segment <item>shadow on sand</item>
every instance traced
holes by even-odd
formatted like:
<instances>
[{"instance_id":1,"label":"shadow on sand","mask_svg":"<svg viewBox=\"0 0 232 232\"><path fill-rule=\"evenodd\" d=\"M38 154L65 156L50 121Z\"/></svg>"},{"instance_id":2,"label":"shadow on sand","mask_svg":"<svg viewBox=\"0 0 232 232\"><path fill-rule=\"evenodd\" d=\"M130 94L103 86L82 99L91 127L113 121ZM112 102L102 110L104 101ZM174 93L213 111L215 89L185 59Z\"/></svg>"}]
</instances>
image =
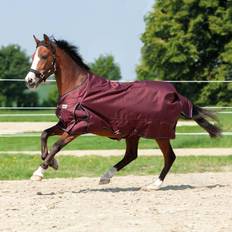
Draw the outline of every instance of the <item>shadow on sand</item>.
<instances>
[{"instance_id":1,"label":"shadow on sand","mask_svg":"<svg viewBox=\"0 0 232 232\"><path fill-rule=\"evenodd\" d=\"M83 189L76 192L74 191L71 192L74 193L83 193L87 192L85 193L90 192L109 192L113 193L122 192L132 192L139 191L140 189L140 187L135 187L123 188L117 187L115 188L102 188L96 189L98 188L94 189Z\"/></svg>"},{"instance_id":2,"label":"shadow on sand","mask_svg":"<svg viewBox=\"0 0 232 232\"><path fill-rule=\"evenodd\" d=\"M196 188L196 187L189 185L167 185L169 186L162 187L158 190L161 191L175 190L181 190L192 189Z\"/></svg>"},{"instance_id":3,"label":"shadow on sand","mask_svg":"<svg viewBox=\"0 0 232 232\"><path fill-rule=\"evenodd\" d=\"M98 192L107 192L114 193L125 192L129 192L144 191L140 189L142 188L140 187L128 187L124 188L120 187L117 187L113 188L95 188L91 189L91 188L82 189L78 191L71 191L71 193L79 194L79 193ZM169 190L179 191L189 189L210 189L226 187L228 185L224 185L216 184L215 185L201 186L183 185L170 185L160 188L162 189L157 190L153 190L153 192L160 191L171 191ZM51 195L50 196L58 194L63 194L66 192L59 192L55 193L53 192L47 193L37 192L37 195L47 196ZM68 192L70 192L69 190ZM146 192L145 190L144 192ZM150 190L149 192L151 192Z\"/></svg>"},{"instance_id":4,"label":"shadow on sand","mask_svg":"<svg viewBox=\"0 0 232 232\"><path fill-rule=\"evenodd\" d=\"M203 189L207 188L210 189L224 187L227 185L223 185L217 184L216 185L200 186L184 185L171 185L163 187L158 191L162 191L175 190L179 190L194 189Z\"/></svg>"},{"instance_id":5,"label":"shadow on sand","mask_svg":"<svg viewBox=\"0 0 232 232\"><path fill-rule=\"evenodd\" d=\"M85 189L80 190L75 192L76 191L72 191L72 193L79 193L96 192L109 192L113 193L122 192L129 192L144 191L140 189L142 188L140 187L135 187L123 188L118 187L114 188L107 188ZM190 189L203 189L207 188L210 189L224 187L227 185L223 185L218 184L214 185L202 186L182 185L171 185L163 187L158 190L153 191L167 191L172 190L176 191Z\"/></svg>"}]
</instances>

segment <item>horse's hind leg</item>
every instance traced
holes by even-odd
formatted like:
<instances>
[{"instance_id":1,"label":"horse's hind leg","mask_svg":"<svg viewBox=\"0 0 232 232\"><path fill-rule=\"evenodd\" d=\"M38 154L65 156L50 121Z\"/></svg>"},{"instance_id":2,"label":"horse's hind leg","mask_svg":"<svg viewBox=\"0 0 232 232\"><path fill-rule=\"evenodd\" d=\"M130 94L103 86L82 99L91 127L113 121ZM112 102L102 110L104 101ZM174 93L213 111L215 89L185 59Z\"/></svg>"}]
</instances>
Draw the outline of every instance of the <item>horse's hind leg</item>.
<instances>
[{"instance_id":1,"label":"horse's hind leg","mask_svg":"<svg viewBox=\"0 0 232 232\"><path fill-rule=\"evenodd\" d=\"M144 190L156 190L160 188L163 182L165 177L169 171L176 157L171 146L170 141L171 140L165 139L156 139L157 142L163 154L164 158L164 166L160 174L158 179L152 183L148 185L143 187Z\"/></svg>"},{"instance_id":2,"label":"horse's hind leg","mask_svg":"<svg viewBox=\"0 0 232 232\"><path fill-rule=\"evenodd\" d=\"M120 161L101 176L99 184L107 184L109 183L111 178L115 175L115 173L123 168L131 162L137 158L137 154L139 138L137 137L132 137L130 138L126 138L126 151L124 156L122 160Z\"/></svg>"},{"instance_id":3,"label":"horse's hind leg","mask_svg":"<svg viewBox=\"0 0 232 232\"><path fill-rule=\"evenodd\" d=\"M170 140L164 139L157 140L159 139L156 140L163 154L164 158L164 166L159 176L159 178L162 182L169 171L176 158L175 154L170 143Z\"/></svg>"}]
</instances>

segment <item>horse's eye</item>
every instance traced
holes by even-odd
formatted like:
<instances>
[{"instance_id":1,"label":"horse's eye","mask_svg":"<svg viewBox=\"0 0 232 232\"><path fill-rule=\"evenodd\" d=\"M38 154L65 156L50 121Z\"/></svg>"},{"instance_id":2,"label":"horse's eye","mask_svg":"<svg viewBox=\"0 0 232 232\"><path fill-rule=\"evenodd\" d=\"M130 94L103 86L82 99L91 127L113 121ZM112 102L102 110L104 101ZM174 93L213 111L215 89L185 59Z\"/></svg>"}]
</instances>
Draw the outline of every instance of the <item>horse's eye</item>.
<instances>
[{"instance_id":1,"label":"horse's eye","mask_svg":"<svg viewBox=\"0 0 232 232\"><path fill-rule=\"evenodd\" d=\"M42 55L41 58L42 59L46 60L47 59L47 55Z\"/></svg>"}]
</instances>

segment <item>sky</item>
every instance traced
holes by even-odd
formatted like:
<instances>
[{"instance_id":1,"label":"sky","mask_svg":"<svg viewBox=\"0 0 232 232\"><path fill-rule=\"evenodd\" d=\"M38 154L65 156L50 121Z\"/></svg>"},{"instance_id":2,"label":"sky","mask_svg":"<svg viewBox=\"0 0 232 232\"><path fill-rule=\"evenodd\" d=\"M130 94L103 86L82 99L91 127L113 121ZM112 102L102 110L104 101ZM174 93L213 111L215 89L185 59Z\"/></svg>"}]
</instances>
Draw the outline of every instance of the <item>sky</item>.
<instances>
[{"instance_id":1,"label":"sky","mask_svg":"<svg viewBox=\"0 0 232 232\"><path fill-rule=\"evenodd\" d=\"M111 54L115 57L115 61L120 65L123 79L126 80L132 80L136 78L135 67L139 62L142 43L139 38L145 29L144 17L150 10L155 0L64 0L66 1L58 0L19 0L1 0L0 5L0 26L1 30L0 37L0 46L5 46L9 44L19 44L27 54L31 55L35 49L35 44L32 36L34 34L41 39L43 34L53 35L56 39L64 39L79 47L80 53L87 63L93 62L100 55Z\"/></svg>"}]
</instances>

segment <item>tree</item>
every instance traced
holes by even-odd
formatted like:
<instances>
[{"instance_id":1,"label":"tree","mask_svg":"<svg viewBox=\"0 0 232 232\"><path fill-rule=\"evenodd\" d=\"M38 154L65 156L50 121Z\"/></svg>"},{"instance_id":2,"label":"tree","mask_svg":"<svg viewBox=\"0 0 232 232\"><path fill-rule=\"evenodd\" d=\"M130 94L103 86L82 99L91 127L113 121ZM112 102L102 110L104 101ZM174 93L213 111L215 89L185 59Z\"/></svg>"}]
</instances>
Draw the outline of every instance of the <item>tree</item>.
<instances>
[{"instance_id":1,"label":"tree","mask_svg":"<svg viewBox=\"0 0 232 232\"><path fill-rule=\"evenodd\" d=\"M146 28L141 38L143 44L141 61L136 70L138 79L184 80L225 80L232 79L232 6L230 0L172 0L157 0L152 9L145 18ZM227 84L182 84L176 85L181 93L202 104L232 103L232 99L231 86Z\"/></svg>"},{"instance_id":2,"label":"tree","mask_svg":"<svg viewBox=\"0 0 232 232\"><path fill-rule=\"evenodd\" d=\"M51 107L54 106L54 108L57 104L58 96L59 96L57 86L51 86L50 90L49 91L48 96L46 100L44 100L42 105L45 106Z\"/></svg>"},{"instance_id":3,"label":"tree","mask_svg":"<svg viewBox=\"0 0 232 232\"><path fill-rule=\"evenodd\" d=\"M17 105L23 107L34 107L38 106L39 98L37 93L36 92L32 92L27 90L28 91L25 91L23 95L17 100Z\"/></svg>"},{"instance_id":4,"label":"tree","mask_svg":"<svg viewBox=\"0 0 232 232\"><path fill-rule=\"evenodd\" d=\"M21 49L18 45L11 45L0 48L0 78L3 79L20 79L20 78L24 79L30 67L29 58ZM19 106L25 105L22 99L29 101L30 100L30 105L35 105L38 101L37 93L33 92L29 93L25 90L27 90L26 86L24 82L0 82L0 105L10 106L14 105ZM31 99L27 99L28 95Z\"/></svg>"},{"instance_id":5,"label":"tree","mask_svg":"<svg viewBox=\"0 0 232 232\"><path fill-rule=\"evenodd\" d=\"M121 79L121 75L120 66L116 63L115 63L113 55L100 55L94 62L90 64L91 71L95 74L106 78L112 80L117 80Z\"/></svg>"}]
</instances>

